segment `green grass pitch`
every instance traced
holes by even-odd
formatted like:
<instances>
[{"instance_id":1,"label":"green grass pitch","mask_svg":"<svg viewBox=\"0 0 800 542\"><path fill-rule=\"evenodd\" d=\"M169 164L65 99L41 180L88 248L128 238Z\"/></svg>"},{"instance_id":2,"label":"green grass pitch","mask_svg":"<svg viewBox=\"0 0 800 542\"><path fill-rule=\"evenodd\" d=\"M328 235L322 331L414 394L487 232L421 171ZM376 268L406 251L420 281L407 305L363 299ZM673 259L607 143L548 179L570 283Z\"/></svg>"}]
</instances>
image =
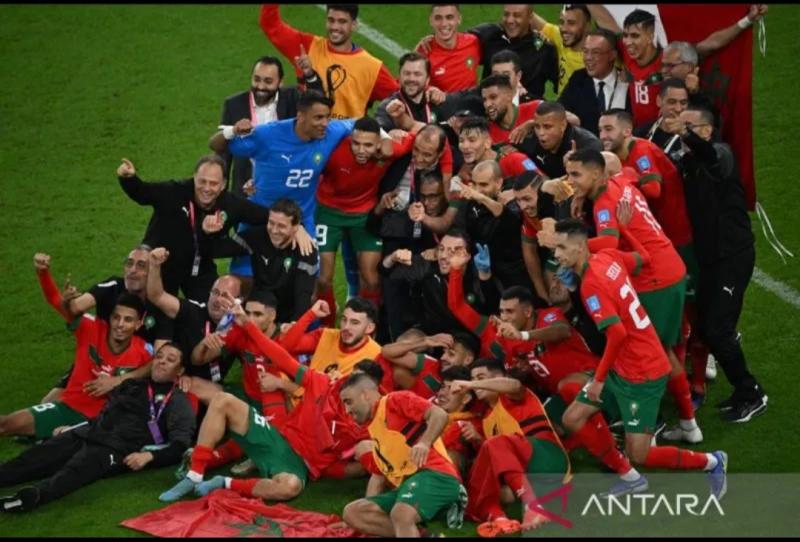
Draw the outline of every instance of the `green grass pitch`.
<instances>
[{"instance_id":1,"label":"green grass pitch","mask_svg":"<svg viewBox=\"0 0 800 542\"><path fill-rule=\"evenodd\" d=\"M32 267L32 255L39 250L53 255L53 273L59 283L70 272L74 283L84 288L120 270L125 253L141 239L150 211L129 201L119 187L114 173L121 157L130 158L145 181L188 176L219 120L223 98L248 87L251 63L262 54L277 54L258 28L259 6L184 5L180 6L0 6L0 53L1 57L0 144L0 327L0 413L37 403L71 361L74 342L43 300ZM702 448L728 450L731 472L795 472L800 449L791 399L796 354L800 341L798 310L756 284L750 284L740 325L747 359L771 397L767 414L744 426L724 425L708 405L697 414L707 439ZM792 134L800 119L794 100L800 45L793 32L800 24L800 10L795 6L772 5L767 17L768 49L765 59L755 51L754 102L754 135L759 195L785 245L800 252L800 222L794 206L800 199ZM159 507L157 495L174 482L171 468L104 480L26 516L0 516L0 536L130 536L138 534L117 525L120 521ZM429 30L427 5L363 5L361 19L409 49ZM299 508L340 513L345 503L361 495L366 482L321 481L291 503ZM765 241L754 216L758 267L774 278L800 290L795 260L785 266ZM292 25L317 33L324 33L323 13L316 6L285 6L283 14ZM500 6L465 5L462 28L499 18ZM709 404L726 397L731 391L722 374L710 388ZM356 40L385 61L396 75L396 59L359 35ZM0 443L0 460L8 460L23 449L7 438ZM540 10L551 21L556 19L557 6L547 5ZM337 280L340 300L345 292L340 268ZM594 469L592 461L577 461L587 469ZM470 524L460 534L475 534ZM295 82L291 69L285 84Z\"/></svg>"}]
</instances>

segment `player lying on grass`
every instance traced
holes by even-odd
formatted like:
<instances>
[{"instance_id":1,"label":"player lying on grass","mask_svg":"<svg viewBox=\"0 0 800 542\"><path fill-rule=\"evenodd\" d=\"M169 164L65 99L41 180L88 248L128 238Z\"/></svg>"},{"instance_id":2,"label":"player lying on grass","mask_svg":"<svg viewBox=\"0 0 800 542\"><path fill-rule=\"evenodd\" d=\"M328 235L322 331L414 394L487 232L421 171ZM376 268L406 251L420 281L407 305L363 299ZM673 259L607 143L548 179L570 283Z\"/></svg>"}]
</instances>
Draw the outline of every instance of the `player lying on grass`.
<instances>
[{"instance_id":1,"label":"player lying on grass","mask_svg":"<svg viewBox=\"0 0 800 542\"><path fill-rule=\"evenodd\" d=\"M27 449L15 458L0 466L0 486L5 487L41 479L36 485L24 487L12 496L0 498L0 511L11 512L27 511L62 497L101 478L138 470L148 466L158 467L177 463L186 448L190 445L195 428L195 415L190 402L176 383L183 371L181 350L173 343L166 343L158 351L151 366L151 374L147 378L127 380L114 389L97 417L42 443Z\"/></svg>"}]
</instances>

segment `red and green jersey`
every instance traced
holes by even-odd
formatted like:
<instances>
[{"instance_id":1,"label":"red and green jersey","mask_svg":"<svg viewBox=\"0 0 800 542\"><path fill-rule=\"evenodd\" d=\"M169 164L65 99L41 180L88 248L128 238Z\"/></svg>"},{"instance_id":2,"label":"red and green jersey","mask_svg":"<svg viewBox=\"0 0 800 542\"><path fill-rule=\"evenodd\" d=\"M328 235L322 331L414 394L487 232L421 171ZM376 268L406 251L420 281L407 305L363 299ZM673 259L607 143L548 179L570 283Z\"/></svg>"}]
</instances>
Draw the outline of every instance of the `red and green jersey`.
<instances>
[{"instance_id":1,"label":"red and green jersey","mask_svg":"<svg viewBox=\"0 0 800 542\"><path fill-rule=\"evenodd\" d=\"M449 49L439 44L435 39L430 41L430 52L416 51L428 57L430 64L430 86L436 87L445 92L450 93L467 90L475 87L478 82L478 70L481 64L481 45L478 37L473 34L458 32L455 48Z\"/></svg>"},{"instance_id":2,"label":"red and green jersey","mask_svg":"<svg viewBox=\"0 0 800 542\"><path fill-rule=\"evenodd\" d=\"M615 249L604 249L590 257L583 273L580 292L588 313L601 331L613 324L621 322L627 332L618 357L613 362L612 369L625 380L635 383L659 379L670 372L670 364L653 325L639 299L630 279L629 272L634 272L641 263L641 259L634 254L621 252Z\"/></svg>"},{"instance_id":3,"label":"red and green jersey","mask_svg":"<svg viewBox=\"0 0 800 542\"><path fill-rule=\"evenodd\" d=\"M515 177L527 171L537 171L535 163L525 154L517 151L506 152L502 149L498 152L497 161L502 173L504 179Z\"/></svg>"},{"instance_id":4,"label":"red and green jersey","mask_svg":"<svg viewBox=\"0 0 800 542\"><path fill-rule=\"evenodd\" d=\"M629 84L628 88L633 117L635 126L655 121L659 116L660 112L656 99L660 90L660 86L663 78L661 73L662 59L662 48L657 49L653 58L642 67L629 54L620 37L618 41L618 48L621 54Z\"/></svg>"},{"instance_id":5,"label":"red and green jersey","mask_svg":"<svg viewBox=\"0 0 800 542\"><path fill-rule=\"evenodd\" d=\"M514 116L510 128L506 129L500 126L497 122L489 121L489 132L493 146L506 144L511 131L525 122L533 119L536 109L542 100L534 100L529 102L523 103L518 106L511 106L514 111Z\"/></svg>"},{"instance_id":6,"label":"red and green jersey","mask_svg":"<svg viewBox=\"0 0 800 542\"><path fill-rule=\"evenodd\" d=\"M521 212L522 221L521 232L523 242L529 243L538 244L537 233L542 230L541 221L537 218L532 218Z\"/></svg>"},{"instance_id":7,"label":"red and green jersey","mask_svg":"<svg viewBox=\"0 0 800 542\"><path fill-rule=\"evenodd\" d=\"M442 383L440 372L440 361L435 358L419 353L417 356L417 366L411 371L415 378L414 385L408 390L425 399L429 399L435 396L441 387Z\"/></svg>"},{"instance_id":8,"label":"red and green jersey","mask_svg":"<svg viewBox=\"0 0 800 542\"><path fill-rule=\"evenodd\" d=\"M90 418L95 418L99 413L106 402L107 396L93 397L83 391L84 384L101 376L117 376L136 369L149 362L153 358L150 346L141 337L134 335L128 347L120 353L114 354L108 346L109 324L103 320L87 314L68 324L75 336L77 342L73 370L61 397L61 401L74 410Z\"/></svg>"},{"instance_id":9,"label":"red and green jersey","mask_svg":"<svg viewBox=\"0 0 800 542\"><path fill-rule=\"evenodd\" d=\"M406 438L406 443L410 447L417 443L427 427L424 417L426 412L433 404L409 391L396 391L386 396L386 408L385 412L386 426L388 430L402 433ZM442 456L435 446L431 446L426 462L421 468L439 472L453 476L460 480L460 475L451 460Z\"/></svg>"},{"instance_id":10,"label":"red and green jersey","mask_svg":"<svg viewBox=\"0 0 800 542\"><path fill-rule=\"evenodd\" d=\"M463 437L461 426L464 424L469 424L473 426L480 435L481 429L480 418L475 416L472 412L456 412L448 414L449 420L442 433L441 437L447 450L458 453L464 456L468 456L472 454L474 450L472 444Z\"/></svg>"},{"instance_id":11,"label":"red and green jersey","mask_svg":"<svg viewBox=\"0 0 800 542\"><path fill-rule=\"evenodd\" d=\"M349 136L340 143L331 155L323 172L317 191L317 198L320 204L347 213L368 213L377 203L380 180L393 161L397 158L411 152L415 137L409 133L401 142L393 141L393 153L391 157L379 160L371 160L362 165L357 163L351 149L352 136Z\"/></svg>"},{"instance_id":12,"label":"red and green jersey","mask_svg":"<svg viewBox=\"0 0 800 542\"><path fill-rule=\"evenodd\" d=\"M635 169L639 176L639 187L649 182L661 182L660 196L649 200L654 215L662 226L668 238L678 247L685 246L692 242L692 232L687 209L682 180L676 167L662 149L647 139L633 138L628 150L628 155L623 165Z\"/></svg>"},{"instance_id":13,"label":"red and green jersey","mask_svg":"<svg viewBox=\"0 0 800 542\"><path fill-rule=\"evenodd\" d=\"M537 341L534 351L536 358L531 364L533 372L550 394L558 393L558 384L567 376L573 373L591 371L595 369L599 362L599 358L592 353L581 336L570 324L560 309L555 307L544 308L537 311L537 319L535 328L540 329L556 325L565 326L570 330L570 336L566 340L549 342Z\"/></svg>"},{"instance_id":14,"label":"red and green jersey","mask_svg":"<svg viewBox=\"0 0 800 542\"><path fill-rule=\"evenodd\" d=\"M626 198L631 204L633 215L627 229L642 245L650 255L650 261L631 281L638 292L647 292L668 287L682 280L686 273L685 265L672 243L665 234L658 221L654 218L644 197L638 189L629 184L621 185L617 179L612 176L594 199L593 214L599 241L605 236L612 236L619 239L619 249L625 251L635 250L624 237L620 238L619 226L616 216L616 208L619 201ZM590 240L589 246L594 252L594 246L599 244Z\"/></svg>"},{"instance_id":15,"label":"red and green jersey","mask_svg":"<svg viewBox=\"0 0 800 542\"><path fill-rule=\"evenodd\" d=\"M529 437L551 441L561 447L560 441L556 435L541 403L537 396L529 389L523 388L524 394L520 401L502 393L493 407L489 409L482 418L481 427L483 435L488 439L500 435L520 434Z\"/></svg>"},{"instance_id":16,"label":"red and green jersey","mask_svg":"<svg viewBox=\"0 0 800 542\"><path fill-rule=\"evenodd\" d=\"M236 326L230 329L223 337L224 346L220 356L234 356L240 360L242 367L242 385L246 395L252 399L260 402L263 407L263 413L275 416L274 423L280 426L286 414L286 405L284 392L280 390L269 392L262 391L260 385L260 373L265 372L280 377L285 376L271 361L267 356L263 355L256 344L244 331L241 327ZM280 333L277 328L271 338L277 341Z\"/></svg>"}]
</instances>

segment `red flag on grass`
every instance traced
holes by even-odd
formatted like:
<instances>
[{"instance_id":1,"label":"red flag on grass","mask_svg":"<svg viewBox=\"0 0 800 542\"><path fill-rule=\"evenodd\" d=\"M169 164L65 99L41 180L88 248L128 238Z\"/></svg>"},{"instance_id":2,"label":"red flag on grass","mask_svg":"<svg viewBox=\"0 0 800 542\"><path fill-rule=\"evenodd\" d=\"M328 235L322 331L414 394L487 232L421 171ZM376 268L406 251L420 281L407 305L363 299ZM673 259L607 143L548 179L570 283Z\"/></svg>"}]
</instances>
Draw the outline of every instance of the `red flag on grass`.
<instances>
[{"instance_id":1,"label":"red flag on grass","mask_svg":"<svg viewBox=\"0 0 800 542\"><path fill-rule=\"evenodd\" d=\"M220 489L198 500L179 502L122 522L122 526L160 537L312 537L316 538L333 537L353 537L359 535L349 527L338 528L334 525L342 520L335 514L328 515L314 512L301 511L284 504L267 505L259 499L245 498L232 491Z\"/></svg>"},{"instance_id":2,"label":"red flag on grass","mask_svg":"<svg viewBox=\"0 0 800 542\"><path fill-rule=\"evenodd\" d=\"M706 58L700 68L701 88L708 94L724 120L722 128L722 139L731 146L735 154L750 211L754 209L756 198L753 149L752 122L753 32L752 28L743 32L727 46ZM734 24L748 13L750 4L658 4L658 11L669 42L678 41L699 42L713 32Z\"/></svg>"}]
</instances>

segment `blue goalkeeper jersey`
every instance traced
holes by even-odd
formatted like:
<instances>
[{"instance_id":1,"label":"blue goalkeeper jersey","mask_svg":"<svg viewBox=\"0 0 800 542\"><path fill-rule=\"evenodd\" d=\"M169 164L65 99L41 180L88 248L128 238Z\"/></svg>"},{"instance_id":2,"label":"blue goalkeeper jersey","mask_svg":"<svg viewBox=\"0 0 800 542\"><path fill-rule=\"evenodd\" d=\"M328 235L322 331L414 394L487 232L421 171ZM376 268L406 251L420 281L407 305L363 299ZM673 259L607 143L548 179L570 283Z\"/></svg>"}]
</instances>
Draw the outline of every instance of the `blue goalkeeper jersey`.
<instances>
[{"instance_id":1,"label":"blue goalkeeper jersey","mask_svg":"<svg viewBox=\"0 0 800 542\"><path fill-rule=\"evenodd\" d=\"M295 119L288 119L257 126L251 134L242 137L238 136L229 141L229 150L233 155L254 158L254 169L253 176L256 192L250 199L256 203L269 207L282 198L292 199L300 206L302 213L302 224L313 238L315 233L314 219L316 204L316 192L320 176L331 154L341 141L351 134L354 124L354 120L330 120L324 138L307 141L301 141L295 131Z\"/></svg>"}]
</instances>

